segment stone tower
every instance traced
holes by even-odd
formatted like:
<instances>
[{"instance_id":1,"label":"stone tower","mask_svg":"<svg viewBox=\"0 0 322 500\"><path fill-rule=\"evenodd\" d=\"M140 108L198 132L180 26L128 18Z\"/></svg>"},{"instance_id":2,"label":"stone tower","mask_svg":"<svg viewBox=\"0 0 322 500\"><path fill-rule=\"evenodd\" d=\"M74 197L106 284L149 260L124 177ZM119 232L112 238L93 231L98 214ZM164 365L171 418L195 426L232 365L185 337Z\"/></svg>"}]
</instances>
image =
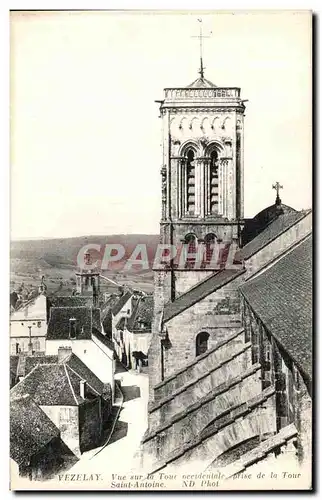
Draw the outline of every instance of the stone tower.
<instances>
[{"instance_id":1,"label":"stone tower","mask_svg":"<svg viewBox=\"0 0 322 500\"><path fill-rule=\"evenodd\" d=\"M207 269L203 265L197 270L187 262L183 265L170 265L156 273L156 303L172 301L215 270L210 267L210 253L214 243L238 243L243 225L243 149L244 115L245 107L240 95L240 88L232 87L218 87L204 77L201 65L201 76L188 86L181 88L166 88L160 106L163 133L162 144L162 166L161 170L162 186L161 243L179 246L185 243L188 253L203 245Z\"/></svg>"},{"instance_id":2,"label":"stone tower","mask_svg":"<svg viewBox=\"0 0 322 500\"><path fill-rule=\"evenodd\" d=\"M90 269L80 268L80 270L76 272L76 293L83 296L87 296L92 297L93 301L93 307L99 307L100 287L100 274L98 270L94 269ZM91 257L88 251L84 256L84 261L85 265L91 265Z\"/></svg>"}]
</instances>

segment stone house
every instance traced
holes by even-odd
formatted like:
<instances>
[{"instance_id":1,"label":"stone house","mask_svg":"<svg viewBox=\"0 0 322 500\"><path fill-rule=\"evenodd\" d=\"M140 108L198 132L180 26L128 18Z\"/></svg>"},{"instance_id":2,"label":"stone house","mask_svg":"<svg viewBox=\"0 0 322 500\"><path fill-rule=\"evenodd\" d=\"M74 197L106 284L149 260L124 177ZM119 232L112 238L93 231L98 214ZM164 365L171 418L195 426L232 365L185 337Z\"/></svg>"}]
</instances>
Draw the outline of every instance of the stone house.
<instances>
[{"instance_id":1,"label":"stone house","mask_svg":"<svg viewBox=\"0 0 322 500\"><path fill-rule=\"evenodd\" d=\"M54 475L66 462L66 455L70 462L72 459L72 454L68 455L68 451L62 442L60 436L60 431L52 421L46 414L33 400L30 396L15 397L11 394L10 401L10 446L11 470L16 469L17 473L22 477L26 477L32 480L44 480Z\"/></svg>"},{"instance_id":2,"label":"stone house","mask_svg":"<svg viewBox=\"0 0 322 500\"><path fill-rule=\"evenodd\" d=\"M112 338L117 330L116 326L121 318L129 318L131 317L134 305L133 298L134 300L134 293L130 290L126 290L128 291L124 291L123 295L117 299L111 310L112 316Z\"/></svg>"},{"instance_id":3,"label":"stone house","mask_svg":"<svg viewBox=\"0 0 322 500\"><path fill-rule=\"evenodd\" d=\"M22 353L45 352L45 343L47 331L47 299L44 294L40 294L35 298L24 304L18 309L13 311L10 316L10 354L15 355Z\"/></svg>"},{"instance_id":4,"label":"stone house","mask_svg":"<svg viewBox=\"0 0 322 500\"><path fill-rule=\"evenodd\" d=\"M148 352L152 335L152 323L154 299L152 295L147 295L139 297L134 297L132 301L132 313L130 317L121 317L115 327L116 330L113 337L114 348L116 353L123 364L129 368L140 370L142 366L148 366Z\"/></svg>"},{"instance_id":5,"label":"stone house","mask_svg":"<svg viewBox=\"0 0 322 500\"><path fill-rule=\"evenodd\" d=\"M103 328L101 322L100 309L87 306L72 306L68 307L51 307L46 342L46 355L57 355L60 347L70 347L79 358L103 383L110 384L114 399L114 379L115 365L113 344L102 332Z\"/></svg>"},{"instance_id":6,"label":"stone house","mask_svg":"<svg viewBox=\"0 0 322 500\"><path fill-rule=\"evenodd\" d=\"M52 363L52 357L48 360L46 356L32 357L28 358L26 370L27 374L16 386L11 389L11 397L23 397L28 394L59 430L61 439L74 455L79 456L83 452L100 444L104 423L106 423L112 408L112 392L109 384L105 384L95 376L83 362L73 353L70 347L58 349L57 361Z\"/></svg>"}]
</instances>

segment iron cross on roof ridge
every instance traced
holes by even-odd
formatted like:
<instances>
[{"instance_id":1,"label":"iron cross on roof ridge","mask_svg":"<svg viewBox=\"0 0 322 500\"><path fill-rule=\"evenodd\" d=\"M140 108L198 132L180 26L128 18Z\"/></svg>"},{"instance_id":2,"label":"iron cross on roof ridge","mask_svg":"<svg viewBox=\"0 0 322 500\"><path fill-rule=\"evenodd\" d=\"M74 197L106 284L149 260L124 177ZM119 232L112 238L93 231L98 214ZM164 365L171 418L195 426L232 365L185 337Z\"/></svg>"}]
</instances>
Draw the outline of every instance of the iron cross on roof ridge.
<instances>
[{"instance_id":1,"label":"iron cross on roof ridge","mask_svg":"<svg viewBox=\"0 0 322 500\"><path fill-rule=\"evenodd\" d=\"M283 185L281 185L277 180L276 183L272 185L272 189L275 189L276 191L276 203L280 202L280 197L279 195L280 189L283 189Z\"/></svg>"},{"instance_id":2,"label":"iron cross on roof ridge","mask_svg":"<svg viewBox=\"0 0 322 500\"><path fill-rule=\"evenodd\" d=\"M204 78L204 72L205 68L203 65L203 48L202 39L205 38L211 38L211 36L209 35L203 35L202 28L202 19L197 19L200 24L200 32L198 36L192 36L192 38L199 38L200 42L200 68L199 73L202 79ZM212 33L211 31L210 34Z\"/></svg>"}]
</instances>

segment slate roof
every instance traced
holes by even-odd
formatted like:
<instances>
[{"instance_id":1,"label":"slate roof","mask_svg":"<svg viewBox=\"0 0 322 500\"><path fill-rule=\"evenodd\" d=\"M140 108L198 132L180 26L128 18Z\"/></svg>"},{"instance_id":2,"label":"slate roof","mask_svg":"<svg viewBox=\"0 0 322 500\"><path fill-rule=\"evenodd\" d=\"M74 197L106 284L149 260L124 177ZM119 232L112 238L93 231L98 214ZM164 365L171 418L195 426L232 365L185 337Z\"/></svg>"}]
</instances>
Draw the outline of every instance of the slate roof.
<instances>
[{"instance_id":1,"label":"slate roof","mask_svg":"<svg viewBox=\"0 0 322 500\"><path fill-rule=\"evenodd\" d=\"M19 360L19 356L17 355L11 355L10 358L10 371L16 378L17 374L17 369Z\"/></svg>"},{"instance_id":2,"label":"slate roof","mask_svg":"<svg viewBox=\"0 0 322 500\"><path fill-rule=\"evenodd\" d=\"M134 294L130 291L128 291L123 294L113 307L112 310L112 312L114 316L118 314L121 310L122 308L131 297Z\"/></svg>"},{"instance_id":3,"label":"slate roof","mask_svg":"<svg viewBox=\"0 0 322 500\"><path fill-rule=\"evenodd\" d=\"M255 254L295 224L302 219L307 216L310 211L301 212L292 211L285 213L280 215L275 219L261 232L253 239L242 248L239 253L236 257L236 259L241 258L246 260Z\"/></svg>"},{"instance_id":4,"label":"slate roof","mask_svg":"<svg viewBox=\"0 0 322 500\"><path fill-rule=\"evenodd\" d=\"M277 341L294 361L302 372L311 379L312 375L312 236L310 236L263 273L247 282L240 287L241 292L252 309Z\"/></svg>"},{"instance_id":5,"label":"slate roof","mask_svg":"<svg viewBox=\"0 0 322 500\"><path fill-rule=\"evenodd\" d=\"M46 405L73 406L78 405L85 401L80 394L80 381L85 379L87 383L85 397L87 399L101 395L104 391L104 385L88 367L73 353L69 357L64 359L62 363L51 363L47 364L43 363L39 364L32 369L24 379L11 389L11 396L20 397L29 394L38 405Z\"/></svg>"},{"instance_id":6,"label":"slate roof","mask_svg":"<svg viewBox=\"0 0 322 500\"><path fill-rule=\"evenodd\" d=\"M107 347L112 351L114 351L114 347L113 343L111 339L105 335L104 335L99 331L94 328L93 331L93 336L94 336L99 340Z\"/></svg>"},{"instance_id":7,"label":"slate roof","mask_svg":"<svg viewBox=\"0 0 322 500\"><path fill-rule=\"evenodd\" d=\"M10 457L19 465L28 465L32 456L39 452L54 438L58 437L60 433L58 429L45 413L39 407L29 395L18 399L10 397Z\"/></svg>"},{"instance_id":8,"label":"slate roof","mask_svg":"<svg viewBox=\"0 0 322 500\"><path fill-rule=\"evenodd\" d=\"M47 332L47 339L52 340L69 339L69 319L74 318L76 319L76 339L91 339L92 329L92 309L89 307L52 307L50 313L50 317Z\"/></svg>"},{"instance_id":9,"label":"slate roof","mask_svg":"<svg viewBox=\"0 0 322 500\"><path fill-rule=\"evenodd\" d=\"M130 319L128 320L127 327L128 330L133 332L138 331L151 331L152 324L152 320L154 308L154 299L153 295L147 295L147 296L140 298L136 308ZM144 324L144 327L141 327L141 324Z\"/></svg>"},{"instance_id":10,"label":"slate roof","mask_svg":"<svg viewBox=\"0 0 322 500\"><path fill-rule=\"evenodd\" d=\"M93 302L93 298L90 296L73 295L75 296L54 296L50 299L51 301L51 306L54 307L80 307L91 306Z\"/></svg>"},{"instance_id":11,"label":"slate roof","mask_svg":"<svg viewBox=\"0 0 322 500\"><path fill-rule=\"evenodd\" d=\"M165 322L171 319L207 296L236 278L245 272L245 269L223 269L205 280L197 284L197 285L180 296L173 302L166 304L164 308L163 321Z\"/></svg>"},{"instance_id":12,"label":"slate roof","mask_svg":"<svg viewBox=\"0 0 322 500\"><path fill-rule=\"evenodd\" d=\"M38 356L40 355L34 356L35 355L31 356L27 356L25 359L25 370L24 374L25 376L29 373L39 364L49 364L58 363L58 355L46 355Z\"/></svg>"}]
</instances>

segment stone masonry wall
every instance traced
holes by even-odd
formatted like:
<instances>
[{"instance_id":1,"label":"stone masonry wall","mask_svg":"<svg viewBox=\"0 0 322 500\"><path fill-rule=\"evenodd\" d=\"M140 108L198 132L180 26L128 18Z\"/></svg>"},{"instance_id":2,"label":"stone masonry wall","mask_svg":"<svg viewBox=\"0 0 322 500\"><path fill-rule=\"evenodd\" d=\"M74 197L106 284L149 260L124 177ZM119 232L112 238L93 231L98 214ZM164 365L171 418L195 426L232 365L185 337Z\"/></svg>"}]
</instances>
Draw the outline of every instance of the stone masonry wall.
<instances>
[{"instance_id":1,"label":"stone masonry wall","mask_svg":"<svg viewBox=\"0 0 322 500\"><path fill-rule=\"evenodd\" d=\"M240 300L238 294L237 287L240 283L241 277L237 279L221 288L195 304L170 320L166 323L169 339L169 347L165 350L164 357L165 377L170 375L183 366L193 360L196 356L196 337L200 332L205 331L209 334L208 348L214 347L220 341L226 338L234 329L238 329L240 325Z\"/></svg>"}]
</instances>

